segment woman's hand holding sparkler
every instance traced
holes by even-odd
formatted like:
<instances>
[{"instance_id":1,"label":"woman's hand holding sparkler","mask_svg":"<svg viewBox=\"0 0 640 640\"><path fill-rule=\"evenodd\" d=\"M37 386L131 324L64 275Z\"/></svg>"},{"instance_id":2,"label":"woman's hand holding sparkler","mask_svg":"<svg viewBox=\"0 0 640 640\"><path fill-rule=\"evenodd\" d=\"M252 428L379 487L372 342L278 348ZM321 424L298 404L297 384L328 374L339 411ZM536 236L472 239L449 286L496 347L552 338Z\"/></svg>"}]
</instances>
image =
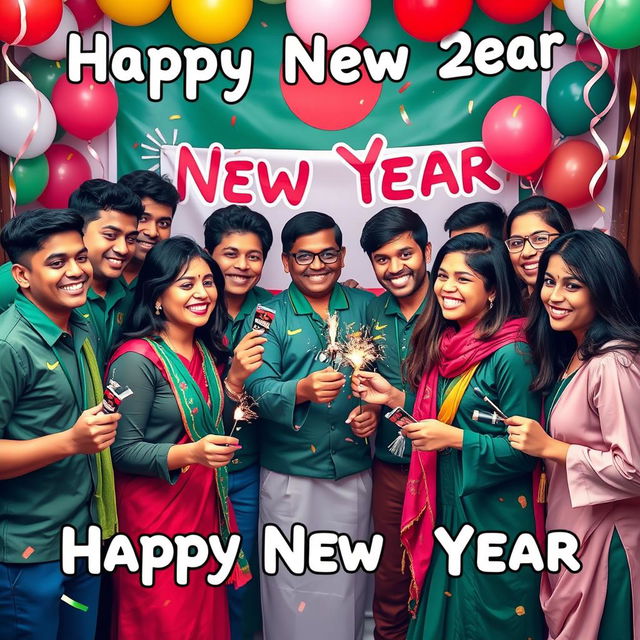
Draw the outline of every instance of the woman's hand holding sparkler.
<instances>
[{"instance_id":1,"label":"woman's hand holding sparkler","mask_svg":"<svg viewBox=\"0 0 640 640\"><path fill-rule=\"evenodd\" d=\"M380 405L368 404L363 406L354 408L350 413L345 423L350 425L355 436L362 438L367 438L373 435L377 428L380 412Z\"/></svg>"},{"instance_id":2,"label":"woman's hand holding sparkler","mask_svg":"<svg viewBox=\"0 0 640 640\"><path fill-rule=\"evenodd\" d=\"M413 448L419 451L437 451L448 448L462 449L463 435L463 430L434 419L431 419L405 425L401 430L405 436L412 440Z\"/></svg>"},{"instance_id":3,"label":"woman's hand holding sparkler","mask_svg":"<svg viewBox=\"0 0 640 640\"><path fill-rule=\"evenodd\" d=\"M245 380L255 371L261 366L264 349L263 345L267 340L263 335L265 331L259 330L254 330L245 335L240 341L234 350L231 366L227 378L227 382L235 389L243 386Z\"/></svg>"},{"instance_id":4,"label":"woman's hand holding sparkler","mask_svg":"<svg viewBox=\"0 0 640 640\"><path fill-rule=\"evenodd\" d=\"M331 367L328 367L322 370L312 373L298 381L296 389L296 402L301 403L305 402L328 403L332 402L340 393L346 381L345 376Z\"/></svg>"},{"instance_id":5,"label":"woman's hand holding sparkler","mask_svg":"<svg viewBox=\"0 0 640 640\"><path fill-rule=\"evenodd\" d=\"M554 460L563 464L566 460L569 444L552 438L538 422L532 419L519 416L513 416L506 419L508 439L513 448L529 455Z\"/></svg>"},{"instance_id":6,"label":"woman's hand holding sparkler","mask_svg":"<svg viewBox=\"0 0 640 640\"><path fill-rule=\"evenodd\" d=\"M242 448L239 444L238 439L234 437L217 435L210 434L205 436L196 442L185 445L191 448L190 464L198 464L213 469L225 466L230 462L236 451Z\"/></svg>"},{"instance_id":7,"label":"woman's hand holding sparkler","mask_svg":"<svg viewBox=\"0 0 640 640\"><path fill-rule=\"evenodd\" d=\"M351 380L351 386L353 394L365 402L378 405L385 405L391 407L404 406L405 398L405 393L394 387L382 376L378 372L358 371L354 371Z\"/></svg>"}]
</instances>

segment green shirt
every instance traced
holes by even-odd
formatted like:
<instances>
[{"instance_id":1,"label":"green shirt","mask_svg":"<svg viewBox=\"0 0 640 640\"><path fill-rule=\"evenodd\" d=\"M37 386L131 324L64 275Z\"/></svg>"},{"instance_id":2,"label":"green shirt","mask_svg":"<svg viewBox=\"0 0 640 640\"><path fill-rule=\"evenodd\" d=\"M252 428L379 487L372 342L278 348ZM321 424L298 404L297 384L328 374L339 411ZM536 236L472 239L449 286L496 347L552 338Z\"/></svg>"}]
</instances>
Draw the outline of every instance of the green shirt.
<instances>
[{"instance_id":1,"label":"green shirt","mask_svg":"<svg viewBox=\"0 0 640 640\"><path fill-rule=\"evenodd\" d=\"M0 439L26 440L64 431L72 426L86 407L85 390L88 371L80 353L82 344L89 334L90 328L75 311L70 316L71 335L64 332L22 294L17 294L14 305L0 316ZM60 528L67 523L74 526L81 536L96 517L92 502L96 476L95 457L87 455L74 455L19 477L0 481L0 562L36 563L59 560L60 554ZM22 555L28 547L35 549L31 556Z\"/></svg>"},{"instance_id":2,"label":"green shirt","mask_svg":"<svg viewBox=\"0 0 640 640\"><path fill-rule=\"evenodd\" d=\"M313 310L304 296L292 283L289 288L271 300L269 306L276 311L275 318L267 335L262 365L247 381L248 392L258 401L258 410L261 417L261 465L269 469L284 474L331 479L337 479L363 471L371 466L370 448L363 439L356 437L345 421L352 409L358 405L358 400L352 396L349 381L351 369L343 367L347 382L338 397L329 404L309 403L296 404L296 387L299 380L313 372L325 369L329 365L318 357L327 344L323 333L326 323ZM339 340L366 327L366 306L373 295L368 292L336 285L330 299L329 313L337 312L339 317ZM244 328L245 334L251 326L251 318L247 318Z\"/></svg>"},{"instance_id":3,"label":"green shirt","mask_svg":"<svg viewBox=\"0 0 640 640\"><path fill-rule=\"evenodd\" d=\"M6 311L10 304L14 302L18 290L18 286L10 271L13 265L11 262L6 262L0 266L0 313Z\"/></svg>"},{"instance_id":4,"label":"green shirt","mask_svg":"<svg viewBox=\"0 0 640 640\"><path fill-rule=\"evenodd\" d=\"M87 295L87 302L78 309L91 325L97 340L96 356L100 366L104 367L114 347L120 338L123 324L133 300L133 291L128 288L123 279L119 278L110 282L104 297L97 294L91 286Z\"/></svg>"},{"instance_id":5,"label":"green shirt","mask_svg":"<svg viewBox=\"0 0 640 640\"><path fill-rule=\"evenodd\" d=\"M415 393L402 377L402 366L409 352L411 336L417 321L425 306L426 298L411 318L406 320L395 297L390 292L385 292L370 302L367 309L367 314L372 337L382 349L382 357L377 361L376 370L395 387L405 391L406 399L403 408L411 414L415 401ZM380 420L376 434L375 455L378 459L395 464L409 464L411 455L411 441L405 437L405 455L401 457L395 455L388 450L389 445L398 435L398 428L383 416L394 407L382 407Z\"/></svg>"},{"instance_id":6,"label":"green shirt","mask_svg":"<svg viewBox=\"0 0 640 640\"><path fill-rule=\"evenodd\" d=\"M267 302L266 307L274 296L270 292L260 287L253 287L248 293L235 319L230 316L225 334L231 351L235 348L245 334L242 329L248 316L252 320L257 303ZM243 469L250 465L258 463L260 446L259 437L259 419L254 421L240 424L241 428L234 431L234 436L238 437L242 448L232 460L228 468L229 473Z\"/></svg>"}]
</instances>

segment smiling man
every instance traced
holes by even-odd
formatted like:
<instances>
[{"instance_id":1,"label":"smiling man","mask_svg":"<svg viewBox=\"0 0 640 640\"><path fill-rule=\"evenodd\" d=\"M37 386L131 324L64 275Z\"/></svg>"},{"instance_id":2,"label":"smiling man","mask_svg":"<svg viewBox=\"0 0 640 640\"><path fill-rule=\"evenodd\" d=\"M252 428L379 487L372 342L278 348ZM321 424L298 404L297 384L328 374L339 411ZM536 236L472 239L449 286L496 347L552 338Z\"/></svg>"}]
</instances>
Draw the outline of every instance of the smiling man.
<instances>
[{"instance_id":1,"label":"smiling man","mask_svg":"<svg viewBox=\"0 0 640 640\"><path fill-rule=\"evenodd\" d=\"M293 282L269 303L276 315L266 335L262 366L248 378L246 385L252 396L257 399L260 417L261 455L260 530L267 524L276 524L288 535L292 523L303 523L309 531L332 531L349 535L352 540L369 540L371 448L360 434L377 421L377 414L367 406L360 415L357 399L351 395L345 377L327 346L327 314L337 314L339 340L362 330L366 322L366 306L372 294L361 290L345 288L338 283L345 257L341 231L330 216L317 212L303 212L291 218L282 229L282 263ZM341 569L333 575L319 575L307 571L298 577L281 566L277 575L261 575L264 640L356 640L362 636L366 595L366 573L348 573ZM296 604L305 600L304 617ZM244 327L245 334L252 324L250 317Z\"/></svg>"},{"instance_id":2,"label":"smiling man","mask_svg":"<svg viewBox=\"0 0 640 640\"><path fill-rule=\"evenodd\" d=\"M130 289L134 289L138 274L147 254L157 243L170 237L174 215L180 198L177 189L166 179L151 171L145 170L137 170L119 177L118 183L130 189L141 199L144 211L138 222L138 236L136 240L135 250L131 259L124 269L123 278Z\"/></svg>"},{"instance_id":3,"label":"smiling man","mask_svg":"<svg viewBox=\"0 0 640 640\"><path fill-rule=\"evenodd\" d=\"M93 179L84 182L70 197L69 206L80 213L85 221L84 238L93 271L93 280L87 296L87 303L79 310L92 325L97 339L97 356L101 366L105 363L113 347L119 338L124 319L131 303L133 293L124 283L120 277L136 249L137 225L144 212L140 198L125 186L102 179Z\"/></svg>"},{"instance_id":4,"label":"smiling man","mask_svg":"<svg viewBox=\"0 0 640 640\"><path fill-rule=\"evenodd\" d=\"M94 637L100 578L86 572L86 562L74 576L63 575L60 566L60 528L71 524L85 541L87 526L98 521L107 536L115 534L115 498L111 471L110 482L99 471L111 466L108 448L114 440L119 414L102 415L99 393L101 383L91 342L90 327L77 310L86 301L92 270L82 236L83 218L71 210L37 210L24 213L8 222L0 235L0 242L12 261L11 273L20 289L13 304L0 318L0 531L0 619L2 623L0 637L51 640L58 638L81 640ZM63 594L89 608L81 611L60 600ZM100 455L100 467L94 454Z\"/></svg>"},{"instance_id":5,"label":"smiling man","mask_svg":"<svg viewBox=\"0 0 640 640\"><path fill-rule=\"evenodd\" d=\"M362 247L369 257L378 281L387 291L369 303L367 312L373 338L383 347L383 357L377 361L377 369L392 385L405 391L407 400L404 407L411 414L415 397L401 375L403 362L408 355L411 337L417 320L424 307L429 285L427 266L431 258L431 247L426 226L418 214L407 208L390 207L380 211L365 223L360 241ZM398 435L398 428L383 416L394 407L383 407L377 431L373 469L373 501L372 512L375 531L385 536L385 545L381 562L375 574L375 587L373 609L375 624L374 636L376 640L405 640L409 622L407 605L410 575L402 572L402 548L400 542L400 525L412 445L406 439L404 455L398 457L389 451L389 445Z\"/></svg>"},{"instance_id":6,"label":"smiling man","mask_svg":"<svg viewBox=\"0 0 640 640\"><path fill-rule=\"evenodd\" d=\"M230 349L235 350L239 344L251 348L252 344L243 331L243 325L248 316L252 318L257 304L268 301L273 297L270 292L256 285L260 280L267 255L273 241L272 231L266 217L244 206L231 205L214 211L205 221L204 228L205 247L220 267L225 279L225 301L229 315L226 335ZM258 525L259 471L259 420L249 423L243 423L241 428L235 432L242 448L236 454L228 467L229 475L229 496L234 508L239 531L243 538L243 550L250 559L254 556ZM228 588L232 640L250 639L259 628L260 616L255 614L258 597L257 572L254 579L241 589Z\"/></svg>"}]
</instances>

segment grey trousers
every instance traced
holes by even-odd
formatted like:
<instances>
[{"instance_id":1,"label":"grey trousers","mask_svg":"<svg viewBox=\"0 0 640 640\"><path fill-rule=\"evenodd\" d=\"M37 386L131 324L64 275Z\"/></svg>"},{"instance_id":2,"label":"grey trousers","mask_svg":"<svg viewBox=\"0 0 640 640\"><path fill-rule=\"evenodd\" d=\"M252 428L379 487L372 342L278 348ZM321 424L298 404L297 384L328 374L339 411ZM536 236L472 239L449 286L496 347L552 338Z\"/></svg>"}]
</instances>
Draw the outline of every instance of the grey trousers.
<instances>
[{"instance_id":1,"label":"grey trousers","mask_svg":"<svg viewBox=\"0 0 640 640\"><path fill-rule=\"evenodd\" d=\"M349 574L342 569L334 574L315 574L308 571L299 576L291 574L281 562L277 575L261 575L261 600L263 615L263 640L360 640L363 634L368 575L361 570ZM315 531L330 531L348 534L352 541L370 539L371 475L369 470L358 473L339 480L321 479L281 474L263 468L261 472L259 546L262 553L263 526L270 523L277 524L287 538L291 540L291 526L296 523L304 523L309 534Z\"/></svg>"}]
</instances>

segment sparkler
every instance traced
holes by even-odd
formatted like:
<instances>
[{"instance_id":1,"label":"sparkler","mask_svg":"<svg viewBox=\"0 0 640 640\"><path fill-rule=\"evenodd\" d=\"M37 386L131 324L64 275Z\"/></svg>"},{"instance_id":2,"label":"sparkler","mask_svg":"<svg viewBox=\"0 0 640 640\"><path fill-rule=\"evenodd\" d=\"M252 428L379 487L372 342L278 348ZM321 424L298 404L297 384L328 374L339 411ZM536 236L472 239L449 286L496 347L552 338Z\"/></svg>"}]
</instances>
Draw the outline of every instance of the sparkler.
<instances>
[{"instance_id":1,"label":"sparkler","mask_svg":"<svg viewBox=\"0 0 640 640\"><path fill-rule=\"evenodd\" d=\"M334 369L337 356L342 352L342 348L338 341L339 320L338 313L334 312L335 313L329 313L326 320L327 346L325 351L331 363Z\"/></svg>"},{"instance_id":2,"label":"sparkler","mask_svg":"<svg viewBox=\"0 0 640 640\"><path fill-rule=\"evenodd\" d=\"M234 423L229 436L232 436L236 428L239 432L242 427L237 425L240 422L250 422L259 416L255 410L258 406L256 401L250 395L244 392L241 395L240 401L234 410L233 417Z\"/></svg>"}]
</instances>

